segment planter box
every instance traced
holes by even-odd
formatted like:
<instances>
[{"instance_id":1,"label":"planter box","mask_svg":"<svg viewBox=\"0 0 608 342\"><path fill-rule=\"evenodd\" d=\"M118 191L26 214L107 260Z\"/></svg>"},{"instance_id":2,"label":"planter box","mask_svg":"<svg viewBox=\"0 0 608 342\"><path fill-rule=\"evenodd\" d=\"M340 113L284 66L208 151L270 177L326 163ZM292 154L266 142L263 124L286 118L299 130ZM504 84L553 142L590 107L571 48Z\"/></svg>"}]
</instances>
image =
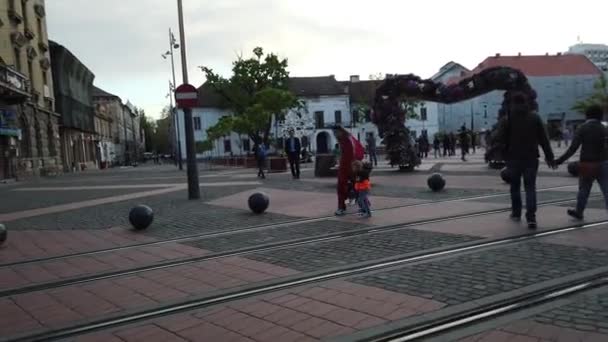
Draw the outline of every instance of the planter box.
<instances>
[{"instance_id":1,"label":"planter box","mask_svg":"<svg viewBox=\"0 0 608 342\"><path fill-rule=\"evenodd\" d=\"M334 167L336 164L336 157L332 154L317 154L315 158L315 177L337 177L337 171Z\"/></svg>"},{"instance_id":2,"label":"planter box","mask_svg":"<svg viewBox=\"0 0 608 342\"><path fill-rule=\"evenodd\" d=\"M271 157L269 160L270 168L270 172L272 173L285 172L287 171L287 159L282 157Z\"/></svg>"}]
</instances>

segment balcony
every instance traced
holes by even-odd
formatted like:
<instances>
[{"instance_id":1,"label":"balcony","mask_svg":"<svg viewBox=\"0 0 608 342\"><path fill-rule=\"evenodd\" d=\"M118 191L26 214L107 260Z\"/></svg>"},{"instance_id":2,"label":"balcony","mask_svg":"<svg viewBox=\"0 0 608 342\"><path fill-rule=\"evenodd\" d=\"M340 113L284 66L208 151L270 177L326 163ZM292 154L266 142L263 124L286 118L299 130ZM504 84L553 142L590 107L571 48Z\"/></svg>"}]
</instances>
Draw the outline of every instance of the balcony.
<instances>
[{"instance_id":1,"label":"balcony","mask_svg":"<svg viewBox=\"0 0 608 342\"><path fill-rule=\"evenodd\" d=\"M0 94L11 104L16 104L23 103L30 98L29 87L29 80L23 75L7 66L0 65Z\"/></svg>"}]
</instances>

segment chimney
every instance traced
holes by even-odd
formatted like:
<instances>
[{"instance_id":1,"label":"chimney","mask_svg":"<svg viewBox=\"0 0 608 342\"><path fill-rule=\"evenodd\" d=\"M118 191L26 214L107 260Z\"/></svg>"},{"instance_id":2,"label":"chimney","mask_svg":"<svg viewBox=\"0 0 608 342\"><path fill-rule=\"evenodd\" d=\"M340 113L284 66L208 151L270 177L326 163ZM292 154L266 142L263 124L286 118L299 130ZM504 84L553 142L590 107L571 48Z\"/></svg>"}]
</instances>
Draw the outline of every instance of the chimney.
<instances>
[{"instance_id":1,"label":"chimney","mask_svg":"<svg viewBox=\"0 0 608 342\"><path fill-rule=\"evenodd\" d=\"M501 56L500 53L496 53L495 56L496 57L500 57Z\"/></svg>"},{"instance_id":2,"label":"chimney","mask_svg":"<svg viewBox=\"0 0 608 342\"><path fill-rule=\"evenodd\" d=\"M521 52L518 52L518 55L516 56L521 57Z\"/></svg>"},{"instance_id":3,"label":"chimney","mask_svg":"<svg viewBox=\"0 0 608 342\"><path fill-rule=\"evenodd\" d=\"M332 79L335 79L335 75L333 74L332 74L328 76Z\"/></svg>"},{"instance_id":4,"label":"chimney","mask_svg":"<svg viewBox=\"0 0 608 342\"><path fill-rule=\"evenodd\" d=\"M351 83L355 83L360 81L360 79L359 75L351 75L350 77L350 81Z\"/></svg>"},{"instance_id":5,"label":"chimney","mask_svg":"<svg viewBox=\"0 0 608 342\"><path fill-rule=\"evenodd\" d=\"M548 51L545 55L545 56L549 56L549 55Z\"/></svg>"},{"instance_id":6,"label":"chimney","mask_svg":"<svg viewBox=\"0 0 608 342\"><path fill-rule=\"evenodd\" d=\"M563 53L559 52L558 51L557 56L562 56L562 54Z\"/></svg>"}]
</instances>

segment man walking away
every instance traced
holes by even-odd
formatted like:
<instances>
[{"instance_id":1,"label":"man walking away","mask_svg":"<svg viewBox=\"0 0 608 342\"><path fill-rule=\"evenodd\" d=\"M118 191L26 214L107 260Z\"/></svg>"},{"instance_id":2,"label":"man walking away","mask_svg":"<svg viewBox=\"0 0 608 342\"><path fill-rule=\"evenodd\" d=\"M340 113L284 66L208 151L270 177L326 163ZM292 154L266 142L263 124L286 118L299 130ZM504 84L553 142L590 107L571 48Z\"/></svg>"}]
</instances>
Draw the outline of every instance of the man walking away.
<instances>
[{"instance_id":1,"label":"man walking away","mask_svg":"<svg viewBox=\"0 0 608 342\"><path fill-rule=\"evenodd\" d=\"M476 132L472 131L471 132L471 145L473 152L473 154L476 154L476 150L477 144L478 134Z\"/></svg>"},{"instance_id":2,"label":"man walking away","mask_svg":"<svg viewBox=\"0 0 608 342\"><path fill-rule=\"evenodd\" d=\"M579 165L579 188L576 209L570 209L566 212L572 217L579 220L583 220L583 215L593 183L596 179L604 196L606 208L608 209L608 148L607 144L608 136L608 132L601 122L603 116L603 112L601 106L593 105L586 110L587 121L579 127L569 148L563 155L555 161L555 166L559 165L568 160L581 146L581 151Z\"/></svg>"},{"instance_id":3,"label":"man walking away","mask_svg":"<svg viewBox=\"0 0 608 342\"><path fill-rule=\"evenodd\" d=\"M441 144L437 134L434 137L433 144L434 154L434 158L438 158L438 156L440 153Z\"/></svg>"},{"instance_id":4,"label":"man walking away","mask_svg":"<svg viewBox=\"0 0 608 342\"><path fill-rule=\"evenodd\" d=\"M255 149L255 154L257 162L258 170L258 178L264 179L266 178L264 172L265 163L266 159L267 151L265 146L264 143L260 143Z\"/></svg>"},{"instance_id":5,"label":"man walking away","mask_svg":"<svg viewBox=\"0 0 608 342\"><path fill-rule=\"evenodd\" d=\"M285 143L285 149L287 152L290 165L291 172L294 179L300 179L300 163L301 147L301 143L299 138L295 137L295 133L292 128L289 132L289 137Z\"/></svg>"},{"instance_id":6,"label":"man walking away","mask_svg":"<svg viewBox=\"0 0 608 342\"><path fill-rule=\"evenodd\" d=\"M367 137L367 145L370 163L371 164L375 166L379 165L378 164L377 160L376 141L375 137L371 134L370 133Z\"/></svg>"},{"instance_id":7,"label":"man walking away","mask_svg":"<svg viewBox=\"0 0 608 342\"><path fill-rule=\"evenodd\" d=\"M545 127L540 116L531 110L527 96L522 92L513 93L510 100L510 112L508 118L499 123L498 137L505 147L507 166L511 172L511 193L512 209L511 218L517 221L521 220L522 208L522 202L520 190L521 186L521 178L523 177L526 196L526 218L530 229L537 229L536 212L537 208L536 189L536 180L539 164L539 159L538 145L542 147L548 164L553 165L554 156L550 144Z\"/></svg>"},{"instance_id":8,"label":"man walking away","mask_svg":"<svg viewBox=\"0 0 608 342\"><path fill-rule=\"evenodd\" d=\"M460 144L461 150L461 160L463 161L467 161L466 158L466 154L468 154L469 146L468 138L468 134L466 129L467 128L463 126L459 135Z\"/></svg>"},{"instance_id":9,"label":"man walking away","mask_svg":"<svg viewBox=\"0 0 608 342\"><path fill-rule=\"evenodd\" d=\"M443 157L445 157L449 155L450 153L450 138L448 134L447 133L443 135Z\"/></svg>"}]
</instances>

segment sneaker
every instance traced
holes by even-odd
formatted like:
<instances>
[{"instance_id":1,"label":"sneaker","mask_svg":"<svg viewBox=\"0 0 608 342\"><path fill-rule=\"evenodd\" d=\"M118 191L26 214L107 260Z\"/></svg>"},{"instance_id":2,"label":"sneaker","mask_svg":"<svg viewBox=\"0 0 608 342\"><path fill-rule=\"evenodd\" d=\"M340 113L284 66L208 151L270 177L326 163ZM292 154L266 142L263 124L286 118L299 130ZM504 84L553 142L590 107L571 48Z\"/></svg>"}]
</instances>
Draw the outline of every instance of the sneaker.
<instances>
[{"instance_id":1,"label":"sneaker","mask_svg":"<svg viewBox=\"0 0 608 342\"><path fill-rule=\"evenodd\" d=\"M363 213L362 212L361 217L366 219L368 218L371 218L372 216L371 212L365 212L367 213Z\"/></svg>"},{"instance_id":2,"label":"sneaker","mask_svg":"<svg viewBox=\"0 0 608 342\"><path fill-rule=\"evenodd\" d=\"M577 210L573 209L568 209L567 212L567 214L573 218L577 219L578 220L583 220L583 214L579 213Z\"/></svg>"},{"instance_id":3,"label":"sneaker","mask_svg":"<svg viewBox=\"0 0 608 342\"><path fill-rule=\"evenodd\" d=\"M532 219L534 220L528 220L528 228L531 229L537 229L537 224L536 220Z\"/></svg>"},{"instance_id":4,"label":"sneaker","mask_svg":"<svg viewBox=\"0 0 608 342\"><path fill-rule=\"evenodd\" d=\"M518 215L514 213L513 213L510 215L510 219L516 222L522 221L521 220L521 215Z\"/></svg>"},{"instance_id":5,"label":"sneaker","mask_svg":"<svg viewBox=\"0 0 608 342\"><path fill-rule=\"evenodd\" d=\"M346 210L342 209L338 209L335 213L335 216L345 216L346 214Z\"/></svg>"}]
</instances>

